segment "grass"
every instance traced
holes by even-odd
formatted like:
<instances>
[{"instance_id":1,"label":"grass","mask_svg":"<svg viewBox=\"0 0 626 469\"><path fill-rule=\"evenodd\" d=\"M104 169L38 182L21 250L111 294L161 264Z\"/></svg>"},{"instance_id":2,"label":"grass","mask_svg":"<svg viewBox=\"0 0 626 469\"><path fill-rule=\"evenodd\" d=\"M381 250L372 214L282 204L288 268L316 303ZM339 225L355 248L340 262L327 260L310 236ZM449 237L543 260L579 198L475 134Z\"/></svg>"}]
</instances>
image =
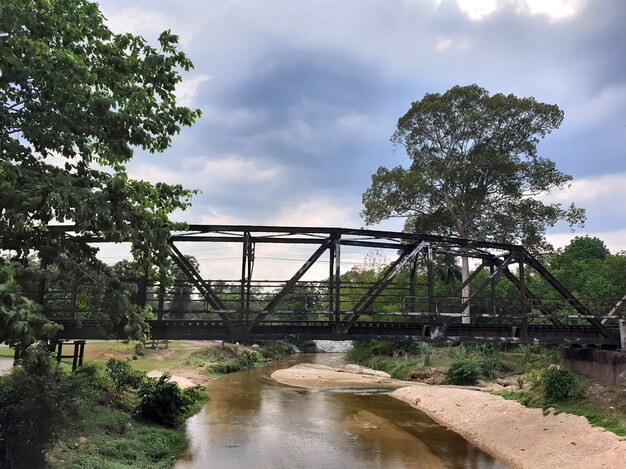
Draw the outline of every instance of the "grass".
<instances>
[{"instance_id":1,"label":"grass","mask_svg":"<svg viewBox=\"0 0 626 469\"><path fill-rule=\"evenodd\" d=\"M139 401L136 392L123 392L119 399L111 394L97 405L91 406L88 411L67 429L65 437L48 454L51 467L79 469L170 468L185 450L188 443L183 427L167 428L136 418L134 411ZM158 370L174 374L178 371L193 370L201 375L215 376L252 367L266 360L276 358L292 352L292 347L284 342L271 342L257 348L214 342L171 341L167 348L150 349L137 350L136 343L108 341L104 342L88 342L85 351L85 363L94 363L103 368L109 357L128 362L132 368L143 371ZM4 346L0 351L2 355L12 357L12 350ZM65 371L71 370L71 360L65 360L61 365ZM203 403L199 402L193 412L199 411Z\"/></svg>"},{"instance_id":2,"label":"grass","mask_svg":"<svg viewBox=\"0 0 626 469\"><path fill-rule=\"evenodd\" d=\"M601 403L587 394L583 397L573 399L563 402L548 402L537 392L531 389L523 389L518 391L507 391L494 393L507 399L517 401L527 407L542 408L546 411L550 408L554 408L557 413L566 413L585 417L591 425L600 427L617 435L622 437L626 437L626 414L624 410L610 409L603 408L606 402ZM591 385L598 386L598 384L594 383L589 380L585 380L585 389ZM622 390L617 392L624 394Z\"/></svg>"},{"instance_id":3,"label":"grass","mask_svg":"<svg viewBox=\"0 0 626 469\"><path fill-rule=\"evenodd\" d=\"M172 467L173 463L187 448L187 440L183 429L169 429L133 417L126 411L118 410L103 406L95 406L88 417L82 421L76 431L77 437L57 446L50 454L51 467L75 469L128 469L132 468L143 469L164 469Z\"/></svg>"},{"instance_id":4,"label":"grass","mask_svg":"<svg viewBox=\"0 0 626 469\"><path fill-rule=\"evenodd\" d=\"M0 357L6 357L13 358L15 353L13 349L9 348L9 347L4 345L0 345Z\"/></svg>"},{"instance_id":5,"label":"grass","mask_svg":"<svg viewBox=\"0 0 626 469\"><path fill-rule=\"evenodd\" d=\"M580 378L581 392L565 401L557 402L547 400L543 388L533 384L546 368L559 363L560 353L558 348L550 348L531 345L518 347L508 351L481 346L433 346L430 365L425 364L418 347L407 347L408 353L398 353L398 349L391 346L387 349L383 343L358 346L349 351L346 358L362 365L387 372L394 378L403 379L425 379L429 382L437 384L442 381L451 365L456 362L469 359L477 360L482 366L482 379L487 381L497 379L517 378L518 383L524 388L513 391L496 392L504 398L515 400L528 407L547 409L551 407L558 411L586 417L591 424L605 429L622 437L626 437L626 392L586 378Z\"/></svg>"}]
</instances>

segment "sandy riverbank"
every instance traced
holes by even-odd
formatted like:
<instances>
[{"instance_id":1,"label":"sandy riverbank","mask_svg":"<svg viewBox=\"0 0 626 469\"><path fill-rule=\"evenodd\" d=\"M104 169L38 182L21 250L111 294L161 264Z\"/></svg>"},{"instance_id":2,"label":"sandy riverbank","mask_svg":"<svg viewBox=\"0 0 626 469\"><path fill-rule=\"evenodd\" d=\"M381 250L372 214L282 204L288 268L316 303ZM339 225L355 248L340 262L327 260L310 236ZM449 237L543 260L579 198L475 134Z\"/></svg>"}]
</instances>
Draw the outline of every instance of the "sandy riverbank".
<instances>
[{"instance_id":1,"label":"sandy riverbank","mask_svg":"<svg viewBox=\"0 0 626 469\"><path fill-rule=\"evenodd\" d=\"M286 369L277 370L270 376L275 380L284 384L300 387L313 388L334 388L347 387L351 388L368 387L378 387L394 389L412 384L410 382L393 379L386 373L380 371L372 370L356 365L348 365L342 368L337 368L313 364L299 364Z\"/></svg>"},{"instance_id":2,"label":"sandy riverbank","mask_svg":"<svg viewBox=\"0 0 626 469\"><path fill-rule=\"evenodd\" d=\"M456 432L481 449L514 468L529 469L565 468L570 469L620 469L626 467L626 442L615 435L600 428L592 427L585 418L567 414L550 414L544 417L542 409L531 409L488 393L451 386L436 386L392 380L389 376L358 367L352 369L323 367L318 365L298 365L294 367L274 372L272 378L282 383L306 388L357 387L370 386L396 388L390 395L406 402L430 416L434 420Z\"/></svg>"}]
</instances>

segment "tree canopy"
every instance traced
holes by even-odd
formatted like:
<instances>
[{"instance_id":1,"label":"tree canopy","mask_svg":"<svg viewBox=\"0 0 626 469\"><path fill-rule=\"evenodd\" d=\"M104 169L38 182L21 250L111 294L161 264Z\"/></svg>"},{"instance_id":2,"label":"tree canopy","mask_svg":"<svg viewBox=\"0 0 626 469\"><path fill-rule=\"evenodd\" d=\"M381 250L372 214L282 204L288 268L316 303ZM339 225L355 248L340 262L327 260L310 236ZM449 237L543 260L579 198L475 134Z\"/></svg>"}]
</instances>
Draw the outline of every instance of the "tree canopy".
<instances>
[{"instance_id":1,"label":"tree canopy","mask_svg":"<svg viewBox=\"0 0 626 469\"><path fill-rule=\"evenodd\" d=\"M537 143L562 123L563 113L557 106L538 102L534 99L501 94L489 95L488 91L476 85L454 87L443 94L432 93L413 103L407 113L399 119L392 141L405 149L411 161L410 167L397 166L391 169L381 166L372 177L372 184L363 195L363 216L369 225L393 217L406 217L405 230L505 242L520 242L532 249L545 246L544 229L563 219L572 226L584 222L584 211L572 205L567 207L542 201L536 196L564 186L572 178L557 169L554 162L537 154Z\"/></svg>"},{"instance_id":2,"label":"tree canopy","mask_svg":"<svg viewBox=\"0 0 626 469\"><path fill-rule=\"evenodd\" d=\"M67 269L82 264L99 265L94 256L96 249L65 235L46 229L49 223L74 223L78 235L97 236L110 241L131 242L133 255L142 264L165 259L167 234L175 225L167 217L173 210L187 208L192 192L179 185L155 184L129 178L124 167L137 147L153 153L167 150L182 126L190 126L201 113L176 104L175 87L181 80L180 72L189 70L193 63L177 48L178 38L168 30L160 34L157 48L138 35L112 33L97 5L86 0L4 0L0 5L0 248L6 254L0 261L3 285L0 319L0 340L25 345L37 338L50 336L54 328L43 329L34 318L42 311L26 297L23 285L24 269L29 268L45 282L48 271L45 267L61 262ZM32 254L38 256L37 266L33 264Z\"/></svg>"}]
</instances>

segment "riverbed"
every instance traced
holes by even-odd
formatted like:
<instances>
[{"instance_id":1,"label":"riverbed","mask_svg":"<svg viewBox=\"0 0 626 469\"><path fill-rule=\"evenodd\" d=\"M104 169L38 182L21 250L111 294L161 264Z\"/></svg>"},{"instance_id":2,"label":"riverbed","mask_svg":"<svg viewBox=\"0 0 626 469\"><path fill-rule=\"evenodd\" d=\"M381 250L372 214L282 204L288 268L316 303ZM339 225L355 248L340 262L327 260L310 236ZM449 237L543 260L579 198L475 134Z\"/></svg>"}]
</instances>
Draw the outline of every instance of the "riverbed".
<instances>
[{"instance_id":1,"label":"riverbed","mask_svg":"<svg viewBox=\"0 0 626 469\"><path fill-rule=\"evenodd\" d=\"M509 467L484 453L455 433L436 423L424 414L376 389L332 390L301 389L280 384L269 378L273 371L300 363L312 363L335 366L342 360L340 354L317 354L291 357L266 367L223 376L206 384L211 400L201 412L188 421L187 428L191 441L190 449L176 465L175 469L226 468L325 468L448 468L501 469Z\"/></svg>"}]
</instances>

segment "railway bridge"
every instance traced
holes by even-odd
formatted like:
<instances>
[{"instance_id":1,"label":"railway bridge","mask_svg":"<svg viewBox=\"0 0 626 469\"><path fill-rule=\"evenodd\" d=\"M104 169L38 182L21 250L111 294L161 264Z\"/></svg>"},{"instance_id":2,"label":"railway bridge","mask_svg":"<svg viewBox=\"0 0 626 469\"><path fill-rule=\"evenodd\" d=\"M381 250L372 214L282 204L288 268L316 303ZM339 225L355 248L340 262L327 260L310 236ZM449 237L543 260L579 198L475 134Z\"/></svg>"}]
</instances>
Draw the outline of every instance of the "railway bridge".
<instances>
[{"instance_id":1,"label":"railway bridge","mask_svg":"<svg viewBox=\"0 0 626 469\"><path fill-rule=\"evenodd\" d=\"M609 349L624 348L624 299L583 300L575 298L524 246L449 237L374 230L316 227L231 225L190 225L186 231L172 234L169 240L171 258L179 269L176 283L130 279L137 284L137 304L151 306L156 316L150 322L153 339L215 339L245 341L278 339L299 340L319 339L334 340L368 339L415 340L428 342L523 343L591 345ZM65 327L58 339L91 339L104 337L90 308L77 306L82 285L75 282L70 291L46 291L43 297L47 315ZM386 260L384 268L372 269L367 280L349 260L359 253L376 252ZM236 253L228 259L230 272L236 272L236 278L225 279L218 274L224 271L225 259L217 257L198 263L188 254L208 251ZM280 280L267 277L262 264L292 257L295 251L303 257L297 266L283 264ZM458 258L468 258L472 271L465 280L450 281ZM77 236L70 227L57 227L67 236ZM92 238L85 242L100 243L104 240Z\"/></svg>"}]
</instances>

